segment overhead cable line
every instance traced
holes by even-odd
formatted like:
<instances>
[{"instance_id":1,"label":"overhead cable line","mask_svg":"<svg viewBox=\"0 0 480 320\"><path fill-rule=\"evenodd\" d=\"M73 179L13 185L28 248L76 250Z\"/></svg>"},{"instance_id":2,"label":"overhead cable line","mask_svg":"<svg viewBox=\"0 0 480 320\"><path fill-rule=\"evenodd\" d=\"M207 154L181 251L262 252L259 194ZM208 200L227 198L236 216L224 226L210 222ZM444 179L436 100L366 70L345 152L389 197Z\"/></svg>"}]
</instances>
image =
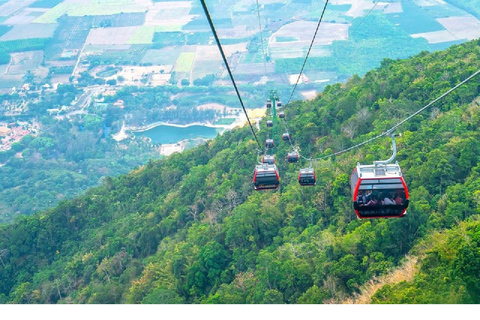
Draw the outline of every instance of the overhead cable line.
<instances>
[{"instance_id":1,"label":"overhead cable line","mask_svg":"<svg viewBox=\"0 0 480 320\"><path fill-rule=\"evenodd\" d=\"M342 154L356 148L360 147L369 143L377 139L390 134L391 133L400 126L422 112L460 87L471 80L475 77L480 74L480 69L479 69L467 78L456 85L423 107L418 110L414 113L406 118L402 120L389 129L382 133L367 140L353 146L334 153L316 158L308 158L301 156L304 159L308 161L314 161L328 158L334 156Z\"/></svg>"},{"instance_id":2,"label":"overhead cable line","mask_svg":"<svg viewBox=\"0 0 480 320\"><path fill-rule=\"evenodd\" d=\"M323 19L324 14L329 1L330 0L326 0L321 16L319 20L314 34L309 48L308 50L301 69L293 89L291 94L286 104L287 105L291 100L293 96L298 85L300 79L303 73L304 68L308 59L309 55L314 43L321 23Z\"/></svg>"},{"instance_id":3,"label":"overhead cable line","mask_svg":"<svg viewBox=\"0 0 480 320\"><path fill-rule=\"evenodd\" d=\"M266 58L264 46L264 42L262 29L261 22L260 12L260 8L258 0L256 0L257 12L258 21L261 40L261 44L263 60L264 71L264 75L265 77L267 73L266 64Z\"/></svg>"},{"instance_id":4,"label":"overhead cable line","mask_svg":"<svg viewBox=\"0 0 480 320\"><path fill-rule=\"evenodd\" d=\"M362 19L360 22L361 23L357 26L360 27L363 23L364 21L368 16L375 8L380 1L381 0L377 0L374 5L369 11Z\"/></svg>"},{"instance_id":5,"label":"overhead cable line","mask_svg":"<svg viewBox=\"0 0 480 320\"><path fill-rule=\"evenodd\" d=\"M206 0L201 0L201 3L209 24L215 39L223 60L228 72L233 85L235 89L236 93L241 105L246 117L252 133L259 148L262 148L259 142L256 134L254 130L245 107L242 99L238 89L232 73L226 57L219 39L214 25L207 7L205 1Z\"/></svg>"}]
</instances>

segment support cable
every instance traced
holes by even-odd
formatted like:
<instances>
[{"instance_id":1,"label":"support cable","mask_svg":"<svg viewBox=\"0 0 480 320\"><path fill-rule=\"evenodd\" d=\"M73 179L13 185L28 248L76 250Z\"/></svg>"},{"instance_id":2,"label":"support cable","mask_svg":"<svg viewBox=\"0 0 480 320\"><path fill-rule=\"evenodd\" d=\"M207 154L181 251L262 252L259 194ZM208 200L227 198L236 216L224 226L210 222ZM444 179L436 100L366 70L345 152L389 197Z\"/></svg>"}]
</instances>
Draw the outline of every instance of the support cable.
<instances>
[{"instance_id":1,"label":"support cable","mask_svg":"<svg viewBox=\"0 0 480 320\"><path fill-rule=\"evenodd\" d=\"M386 131L380 134L362 142L353 146L334 153L316 158L307 158L301 155L302 158L308 161L315 161L324 159L339 155L349 151L353 149L358 148L371 142L382 137L390 134L400 126L433 105L437 102L445 97L480 74L480 69L471 75L441 95L430 102L426 105L415 112L406 118L402 120Z\"/></svg>"},{"instance_id":2,"label":"support cable","mask_svg":"<svg viewBox=\"0 0 480 320\"><path fill-rule=\"evenodd\" d=\"M298 85L300 79L303 73L304 68L308 59L309 55L314 43L320 26L323 19L324 14L329 1L330 0L326 0L321 16L319 20L313 37L310 46L308 50L301 69L291 94L286 104L287 105L288 105L292 98Z\"/></svg>"},{"instance_id":3,"label":"support cable","mask_svg":"<svg viewBox=\"0 0 480 320\"><path fill-rule=\"evenodd\" d=\"M260 12L260 8L258 0L256 0L257 12L258 21L261 40L261 44L263 60L264 72L264 76L266 77L267 72L266 65L266 58L264 46L264 42L262 29L261 22Z\"/></svg>"},{"instance_id":4,"label":"support cable","mask_svg":"<svg viewBox=\"0 0 480 320\"><path fill-rule=\"evenodd\" d=\"M380 1L381 0L377 0L374 5L369 11L362 19L360 22L361 23L357 26L360 27L368 16L375 8Z\"/></svg>"},{"instance_id":5,"label":"support cable","mask_svg":"<svg viewBox=\"0 0 480 320\"><path fill-rule=\"evenodd\" d=\"M258 145L259 149L262 149L261 145L258 140L257 136L254 130L243 102L232 73L226 57L219 39L214 25L207 7L206 5L205 0L201 0L201 3L209 24L215 39L223 60L228 72L233 85L235 89L236 93L241 105L246 117L252 133Z\"/></svg>"}]
</instances>

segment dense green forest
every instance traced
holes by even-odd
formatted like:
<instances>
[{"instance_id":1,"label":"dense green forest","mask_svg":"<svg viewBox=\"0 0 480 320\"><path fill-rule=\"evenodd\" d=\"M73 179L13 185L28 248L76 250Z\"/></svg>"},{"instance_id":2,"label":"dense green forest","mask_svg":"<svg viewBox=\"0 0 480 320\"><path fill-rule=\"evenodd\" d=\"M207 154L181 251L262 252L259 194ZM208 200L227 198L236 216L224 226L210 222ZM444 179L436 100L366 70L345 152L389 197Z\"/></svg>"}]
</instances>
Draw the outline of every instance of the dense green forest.
<instances>
[{"instance_id":1,"label":"dense green forest","mask_svg":"<svg viewBox=\"0 0 480 320\"><path fill-rule=\"evenodd\" d=\"M372 302L480 303L478 272L480 258L479 239L480 188L480 79L475 79L448 96L440 103L402 126L397 141L399 152L397 157L409 185L411 205L404 219L357 220L352 209L348 175L359 160L364 163L389 156L391 143L385 138L344 155L315 163L317 187L301 188L297 181L299 166L281 161L289 146L281 143L277 149L277 161L281 176L281 189L276 192L254 192L251 183L257 148L247 128L231 131L204 145L159 161L151 162L127 175L105 179L102 186L89 190L84 196L60 203L56 208L17 220L0 228L0 303L317 303L340 302L358 292L363 284L374 277L387 274L401 264L406 254L418 254L420 268L413 282L386 286L374 295ZM314 101L290 103L285 110L291 132L305 155L320 156L352 145L383 132L480 68L480 44L478 40L435 53L423 52L411 59L402 61L384 60L380 68L369 72L362 78L355 76L346 83L328 86ZM259 135L263 140L267 133L263 123Z\"/></svg>"},{"instance_id":2,"label":"dense green forest","mask_svg":"<svg viewBox=\"0 0 480 320\"><path fill-rule=\"evenodd\" d=\"M38 121L41 126L41 130L38 136L27 135L19 142L13 144L11 149L0 154L0 185L0 222L9 222L19 215L32 213L49 209L57 205L59 201L73 198L91 187L98 185L103 177L125 174L137 166L145 164L149 158L159 157L158 151L149 143L140 139L129 139L119 143L112 138L110 134L119 132L123 124L127 126L139 126L159 121L174 123L211 122L224 114L219 114L213 110L196 110L199 104L215 102L230 105L239 103L229 87L210 86L206 95L204 86L179 88L175 86L166 86L151 88L127 86L119 90L115 95L102 97L102 102L95 102L83 110L74 107L50 115L49 110L70 106L87 95L87 91L70 85L60 85L54 92L30 93L24 97L17 94L0 95L0 103L16 105L28 103L28 115L22 118ZM260 107L268 91L266 86L250 86L241 86L246 102L255 107ZM125 102L122 110L113 104L120 99ZM283 86L278 90L286 95L290 87ZM82 80L89 85L93 78L87 79ZM168 108L174 104L176 108Z\"/></svg>"}]
</instances>

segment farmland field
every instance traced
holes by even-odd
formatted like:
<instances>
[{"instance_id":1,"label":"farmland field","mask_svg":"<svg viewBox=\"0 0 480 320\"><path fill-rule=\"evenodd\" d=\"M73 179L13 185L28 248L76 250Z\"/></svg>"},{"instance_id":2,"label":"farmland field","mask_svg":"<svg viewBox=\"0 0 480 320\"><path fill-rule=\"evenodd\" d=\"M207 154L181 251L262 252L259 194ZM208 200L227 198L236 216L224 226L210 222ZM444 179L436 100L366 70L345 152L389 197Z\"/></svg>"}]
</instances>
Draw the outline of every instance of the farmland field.
<instances>
[{"instance_id":1,"label":"farmland field","mask_svg":"<svg viewBox=\"0 0 480 320\"><path fill-rule=\"evenodd\" d=\"M130 37L126 43L129 44L152 44L155 31L156 31L156 27L154 26L143 26L138 29L135 32L132 37Z\"/></svg>"},{"instance_id":2,"label":"farmland field","mask_svg":"<svg viewBox=\"0 0 480 320\"><path fill-rule=\"evenodd\" d=\"M71 52L80 51L88 35L93 19L90 17L84 17L82 18L65 16L57 20L59 25L55 32L51 43L45 50L45 56L47 60L53 60L61 57L66 58L68 56L62 56L64 52ZM73 54L72 59L77 54Z\"/></svg>"},{"instance_id":3,"label":"farmland field","mask_svg":"<svg viewBox=\"0 0 480 320\"><path fill-rule=\"evenodd\" d=\"M11 56L11 62L10 66L7 71L7 74L12 75L17 75L19 74L24 75L29 71L33 71L37 69L41 65L43 58L43 51L26 51L28 52L12 53Z\"/></svg>"},{"instance_id":4,"label":"farmland field","mask_svg":"<svg viewBox=\"0 0 480 320\"><path fill-rule=\"evenodd\" d=\"M176 62L175 67L176 68L174 68L176 72L184 72L189 73L193 65L195 58L195 53L193 52L182 52Z\"/></svg>"},{"instance_id":5,"label":"farmland field","mask_svg":"<svg viewBox=\"0 0 480 320\"><path fill-rule=\"evenodd\" d=\"M58 25L58 24L23 24L19 25L16 25L8 32L1 37L0 36L0 41L20 40L24 39L41 38L49 38L53 37L55 31Z\"/></svg>"},{"instance_id":6,"label":"farmland field","mask_svg":"<svg viewBox=\"0 0 480 320\"><path fill-rule=\"evenodd\" d=\"M480 37L480 21L471 15L470 17L457 17L439 18L438 20L448 31L450 33L458 39L465 39L472 40Z\"/></svg>"},{"instance_id":7,"label":"farmland field","mask_svg":"<svg viewBox=\"0 0 480 320\"><path fill-rule=\"evenodd\" d=\"M47 39L41 38L36 38L34 39L28 39L16 40L6 41L0 42L0 50L3 50L9 52L17 52L37 50L43 50L45 46L46 40Z\"/></svg>"},{"instance_id":8,"label":"farmland field","mask_svg":"<svg viewBox=\"0 0 480 320\"><path fill-rule=\"evenodd\" d=\"M140 28L141 27L135 26L133 27L125 27L105 28L101 28L91 29L86 41L86 45L119 45L128 44L129 39L133 37Z\"/></svg>"},{"instance_id":9,"label":"farmland field","mask_svg":"<svg viewBox=\"0 0 480 320\"><path fill-rule=\"evenodd\" d=\"M160 49L152 49L147 51L141 62L144 63L150 63L156 65L174 65L181 53L184 52L184 49L180 47L167 47Z\"/></svg>"},{"instance_id":10,"label":"farmland field","mask_svg":"<svg viewBox=\"0 0 480 320\"><path fill-rule=\"evenodd\" d=\"M421 33L444 30L443 26L438 22L432 16L428 14L426 10L410 2L402 2L403 13L394 14L388 14L387 17L392 23L397 24L404 30L408 33L412 34ZM421 23L417 22L421 21Z\"/></svg>"},{"instance_id":11,"label":"farmland field","mask_svg":"<svg viewBox=\"0 0 480 320\"><path fill-rule=\"evenodd\" d=\"M67 12L71 16L80 16L113 15L123 13L146 12L149 1L120 0L119 0L96 0L96 2L90 3L87 5L76 6Z\"/></svg>"},{"instance_id":12,"label":"farmland field","mask_svg":"<svg viewBox=\"0 0 480 320\"><path fill-rule=\"evenodd\" d=\"M40 23L52 23L56 22L58 18L65 14L69 16L88 16L111 15L126 13L141 13L147 10L148 1L140 1L140 3L136 3L132 0L97 0L93 3L86 2L82 3L77 2L73 3L69 3L63 2L54 7L38 18L33 22Z\"/></svg>"},{"instance_id":13,"label":"farmland field","mask_svg":"<svg viewBox=\"0 0 480 320\"><path fill-rule=\"evenodd\" d=\"M27 7L34 2L36 1L34 0L13 0L7 2L0 5L0 16L4 16L5 17L10 15L26 7Z\"/></svg>"},{"instance_id":14,"label":"farmland field","mask_svg":"<svg viewBox=\"0 0 480 320\"><path fill-rule=\"evenodd\" d=\"M283 26L269 38L269 47L282 46L291 47L292 45L299 46L309 46L317 24L317 22L311 21L296 21ZM348 40L348 31L350 24L331 23L327 22L328 23L322 23L318 31L316 42L317 45L330 45L335 40ZM298 39L295 43L291 42L287 43L276 41L280 36L280 40L285 37L291 38L294 37Z\"/></svg>"},{"instance_id":15,"label":"farmland field","mask_svg":"<svg viewBox=\"0 0 480 320\"><path fill-rule=\"evenodd\" d=\"M202 60L200 61L195 61L195 62L192 69L192 79L196 79L201 78L209 74L215 74L220 75L223 70L223 64L221 60Z\"/></svg>"}]
</instances>

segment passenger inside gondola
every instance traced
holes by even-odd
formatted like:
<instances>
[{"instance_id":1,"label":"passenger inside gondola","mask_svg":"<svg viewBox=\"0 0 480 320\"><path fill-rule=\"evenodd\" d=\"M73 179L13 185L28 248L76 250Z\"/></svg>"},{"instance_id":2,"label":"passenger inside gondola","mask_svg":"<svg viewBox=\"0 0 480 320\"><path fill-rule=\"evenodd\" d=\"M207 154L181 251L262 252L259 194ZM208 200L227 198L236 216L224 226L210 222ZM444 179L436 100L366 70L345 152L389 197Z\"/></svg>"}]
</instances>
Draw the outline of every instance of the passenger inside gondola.
<instances>
[{"instance_id":1,"label":"passenger inside gondola","mask_svg":"<svg viewBox=\"0 0 480 320\"><path fill-rule=\"evenodd\" d=\"M395 205L396 203L394 199L394 197L393 193L385 192L383 198L382 204L385 205Z\"/></svg>"},{"instance_id":2,"label":"passenger inside gondola","mask_svg":"<svg viewBox=\"0 0 480 320\"><path fill-rule=\"evenodd\" d=\"M403 190L397 190L395 200L396 205L403 205L404 200L405 198L405 194Z\"/></svg>"},{"instance_id":3,"label":"passenger inside gondola","mask_svg":"<svg viewBox=\"0 0 480 320\"><path fill-rule=\"evenodd\" d=\"M362 190L359 190L358 193L357 199L357 203L361 206L365 204L366 202L366 198L364 193L366 193Z\"/></svg>"},{"instance_id":4,"label":"passenger inside gondola","mask_svg":"<svg viewBox=\"0 0 480 320\"><path fill-rule=\"evenodd\" d=\"M372 193L371 198L365 205L366 206L375 206L379 204L378 198L377 195L373 194Z\"/></svg>"}]
</instances>

